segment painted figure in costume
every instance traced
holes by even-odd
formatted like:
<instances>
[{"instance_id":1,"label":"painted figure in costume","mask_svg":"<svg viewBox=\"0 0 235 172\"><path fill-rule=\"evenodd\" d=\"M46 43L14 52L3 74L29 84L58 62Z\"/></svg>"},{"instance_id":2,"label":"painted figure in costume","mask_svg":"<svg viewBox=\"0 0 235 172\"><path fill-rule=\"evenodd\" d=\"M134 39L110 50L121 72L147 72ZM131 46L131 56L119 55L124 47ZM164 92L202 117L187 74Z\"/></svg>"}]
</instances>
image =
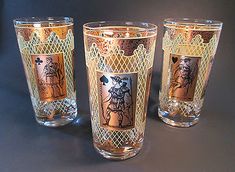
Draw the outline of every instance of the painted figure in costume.
<instances>
[{"instance_id":1,"label":"painted figure in costume","mask_svg":"<svg viewBox=\"0 0 235 172\"><path fill-rule=\"evenodd\" d=\"M130 92L130 88L127 86L127 82L128 78L122 78L118 76L113 76L115 77L111 77L112 81L112 87L108 90L109 94L104 100L104 103L108 102L108 104L105 114L106 112L106 119L105 117L106 123L108 126L111 118L111 113L118 116L118 121L119 127L123 127L123 119L125 116L128 120L130 126L132 120L130 119L129 110L132 104L131 100L132 96Z\"/></svg>"},{"instance_id":2,"label":"painted figure in costume","mask_svg":"<svg viewBox=\"0 0 235 172\"><path fill-rule=\"evenodd\" d=\"M180 62L173 74L173 81L171 85L173 93L179 89L184 89L183 95L186 96L188 95L189 89L193 82L196 75L197 70L197 66L195 63L191 63L191 59L189 58L183 58L179 60L181 61Z\"/></svg>"},{"instance_id":3,"label":"painted figure in costume","mask_svg":"<svg viewBox=\"0 0 235 172\"><path fill-rule=\"evenodd\" d=\"M62 71L59 63L55 62L53 62L52 57L47 57L46 60L46 64L43 69L43 77L45 77L44 81L45 81L44 85L45 84L49 86L51 90L52 97L57 97L63 95L63 91L62 88L64 80L63 72Z\"/></svg>"}]
</instances>

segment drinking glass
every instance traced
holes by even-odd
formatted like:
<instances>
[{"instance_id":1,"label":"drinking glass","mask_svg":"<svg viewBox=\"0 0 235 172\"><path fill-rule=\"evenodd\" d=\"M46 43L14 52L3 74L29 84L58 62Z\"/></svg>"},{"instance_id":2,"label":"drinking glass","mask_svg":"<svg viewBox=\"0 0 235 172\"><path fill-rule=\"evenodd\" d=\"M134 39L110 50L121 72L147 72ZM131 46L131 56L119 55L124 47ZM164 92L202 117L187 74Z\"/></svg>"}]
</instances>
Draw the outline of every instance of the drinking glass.
<instances>
[{"instance_id":1,"label":"drinking glass","mask_svg":"<svg viewBox=\"0 0 235 172\"><path fill-rule=\"evenodd\" d=\"M138 153L141 148L143 143L146 118L146 113L152 69L154 56L157 28L154 24L135 22L109 22L93 22L84 24L84 40L86 61L89 89L89 95L94 148L105 157L111 159L124 159L132 157Z\"/></svg>"},{"instance_id":2,"label":"drinking glass","mask_svg":"<svg viewBox=\"0 0 235 172\"><path fill-rule=\"evenodd\" d=\"M30 18L19 18L14 20L14 24L19 47L23 63L27 81L32 103L35 113L36 120L39 124L51 127L55 127L64 125L72 121L77 115L76 95L74 78L73 55L74 47L73 24L73 19L68 17L50 17L42 18L32 17Z\"/></svg>"},{"instance_id":3,"label":"drinking glass","mask_svg":"<svg viewBox=\"0 0 235 172\"><path fill-rule=\"evenodd\" d=\"M173 126L184 127L190 127L198 122L205 95L205 93L210 73L217 47L222 27L222 22L210 20L190 19L185 18L179 19L171 19L173 18L164 20L164 31L163 44L162 46L164 53L161 88L159 94L159 99L160 105L158 111L159 117L166 123Z\"/></svg>"}]
</instances>

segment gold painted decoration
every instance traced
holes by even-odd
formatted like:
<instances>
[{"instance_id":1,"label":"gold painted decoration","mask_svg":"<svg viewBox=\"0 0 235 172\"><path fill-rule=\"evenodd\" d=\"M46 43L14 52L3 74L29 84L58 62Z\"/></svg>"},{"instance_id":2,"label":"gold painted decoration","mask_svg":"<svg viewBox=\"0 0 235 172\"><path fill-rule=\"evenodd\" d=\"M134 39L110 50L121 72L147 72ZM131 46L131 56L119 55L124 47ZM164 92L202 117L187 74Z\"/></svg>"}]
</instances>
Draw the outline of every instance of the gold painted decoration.
<instances>
[{"instance_id":1,"label":"gold painted decoration","mask_svg":"<svg viewBox=\"0 0 235 172\"><path fill-rule=\"evenodd\" d=\"M202 106L203 101L202 97L204 96L205 92L205 86L208 81L209 72L211 67L210 63L211 64L213 60L217 46L219 37L219 32L215 31L206 32L201 36L201 32L197 31L192 35L176 30L177 33L173 33L173 29L169 28L164 34L163 41L164 59L163 64L162 77L161 90L159 94L160 105L162 109L169 111L173 114L181 113L186 116L189 114L188 110L184 108L184 101L189 102L192 104L196 104L197 106L196 110ZM177 110L173 105L171 106L169 102L175 101L173 100L179 100L177 106Z\"/></svg>"},{"instance_id":2,"label":"gold painted decoration","mask_svg":"<svg viewBox=\"0 0 235 172\"><path fill-rule=\"evenodd\" d=\"M90 47L86 47L86 61L89 83L89 97L90 101L91 117L94 141L96 145L111 147L120 148L124 145L136 146L136 144L140 142L144 134L145 120L144 121L146 108L145 101L148 88L147 79L150 77L148 73L150 68L152 68L154 55L155 43L149 47L149 53L143 44L138 45L137 47L130 56L125 55L125 52L118 46L111 46L106 52L95 43L92 43ZM111 98L112 90L117 90L118 99ZM105 99L109 94L109 98L102 105L101 100ZM120 80L120 85L112 81L113 80ZM110 114L110 119L106 117ZM118 116L117 111L121 112ZM125 100L123 104L123 95ZM109 84L107 84L107 79Z\"/></svg>"},{"instance_id":3,"label":"gold painted decoration","mask_svg":"<svg viewBox=\"0 0 235 172\"><path fill-rule=\"evenodd\" d=\"M123 50L124 55L129 56L133 55L134 50L136 50L139 45L143 45L148 53L152 52L151 51L152 46L155 42L156 37L154 36L150 36L150 33L146 32L142 32L138 33L138 28L128 28L128 31L126 30L127 28L125 27L119 27L115 28L109 27L105 29L107 30L91 31L86 31L85 40L84 40L86 45L87 45L85 48L91 47L93 43L95 43L99 49L102 53L102 54L107 55L111 52L108 52L116 47L120 47L121 50ZM95 34L97 36L89 36ZM129 36L132 39L128 39ZM124 31L122 32L119 31Z\"/></svg>"},{"instance_id":4,"label":"gold painted decoration","mask_svg":"<svg viewBox=\"0 0 235 172\"><path fill-rule=\"evenodd\" d=\"M32 32L28 33L27 38L20 28L16 28L18 42L27 78L29 88L30 91L33 97L35 97L35 101L52 101L62 99L66 97L74 99L75 95L74 76L73 58L74 42L73 32L67 28L67 35L62 37L65 39L61 39L59 34L58 36L56 32L51 32L45 37L41 38L41 36L36 30Z\"/></svg>"},{"instance_id":5,"label":"gold painted decoration","mask_svg":"<svg viewBox=\"0 0 235 172\"><path fill-rule=\"evenodd\" d=\"M144 104L145 104L143 117L143 121L147 120L146 119L147 114L148 102L150 94L151 79L152 77L152 67L148 69L147 74L146 88L145 93Z\"/></svg>"}]
</instances>

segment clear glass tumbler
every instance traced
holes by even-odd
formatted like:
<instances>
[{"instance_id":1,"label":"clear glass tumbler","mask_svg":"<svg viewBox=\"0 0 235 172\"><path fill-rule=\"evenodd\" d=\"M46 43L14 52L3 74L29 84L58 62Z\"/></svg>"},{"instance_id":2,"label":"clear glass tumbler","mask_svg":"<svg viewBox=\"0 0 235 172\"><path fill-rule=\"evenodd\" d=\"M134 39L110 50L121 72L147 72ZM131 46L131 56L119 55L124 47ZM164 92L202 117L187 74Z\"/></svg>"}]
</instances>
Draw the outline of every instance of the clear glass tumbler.
<instances>
[{"instance_id":1,"label":"clear glass tumbler","mask_svg":"<svg viewBox=\"0 0 235 172\"><path fill-rule=\"evenodd\" d=\"M74 78L73 55L74 47L73 24L73 19L68 17L52 17L42 18L33 17L29 18L20 18L14 20L14 24L20 51L22 59L33 106L36 116L35 116L38 123L46 126L55 127L64 125L72 121L77 115L76 95Z\"/></svg>"},{"instance_id":2,"label":"clear glass tumbler","mask_svg":"<svg viewBox=\"0 0 235 172\"><path fill-rule=\"evenodd\" d=\"M147 104L154 56L157 28L155 25L147 23L129 22L92 22L84 25L84 38L86 62L89 88L89 95L94 146L97 151L105 157L111 159L125 159L135 156L141 148L143 143L146 118Z\"/></svg>"},{"instance_id":3,"label":"clear glass tumbler","mask_svg":"<svg viewBox=\"0 0 235 172\"><path fill-rule=\"evenodd\" d=\"M202 108L206 89L210 73L217 47L222 27L222 23L218 21L208 20L190 19L184 18L182 19L166 19L164 22L164 34L162 47L164 52L163 66L162 71L162 81L159 96L160 105L158 111L159 117L166 123L173 126L184 127L189 127L197 123L199 119L201 108Z\"/></svg>"}]
</instances>

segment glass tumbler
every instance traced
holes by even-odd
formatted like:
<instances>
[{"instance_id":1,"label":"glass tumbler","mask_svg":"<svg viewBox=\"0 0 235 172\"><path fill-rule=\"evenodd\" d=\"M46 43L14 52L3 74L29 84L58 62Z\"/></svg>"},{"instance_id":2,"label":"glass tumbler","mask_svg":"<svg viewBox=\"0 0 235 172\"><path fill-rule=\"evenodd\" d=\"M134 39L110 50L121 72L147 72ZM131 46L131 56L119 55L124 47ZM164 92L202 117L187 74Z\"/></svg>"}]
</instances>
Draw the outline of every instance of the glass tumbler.
<instances>
[{"instance_id":1,"label":"glass tumbler","mask_svg":"<svg viewBox=\"0 0 235 172\"><path fill-rule=\"evenodd\" d=\"M113 159L126 159L135 156L141 148L143 143L146 118L146 112L154 55L157 30L156 26L148 23L128 22L91 22L84 25L84 38L86 62L89 88L89 94L90 106L94 148L106 158Z\"/></svg>"},{"instance_id":2,"label":"glass tumbler","mask_svg":"<svg viewBox=\"0 0 235 172\"><path fill-rule=\"evenodd\" d=\"M159 117L166 123L173 126L184 127L189 127L197 123L199 119L201 108L202 108L209 76L216 51L222 27L222 23L218 21L208 20L190 19L185 18L181 19L166 19L164 22L164 34L162 47L164 52L163 66L162 71L162 79L161 88L159 94L159 99L160 105L158 111Z\"/></svg>"},{"instance_id":3,"label":"glass tumbler","mask_svg":"<svg viewBox=\"0 0 235 172\"><path fill-rule=\"evenodd\" d=\"M51 127L61 126L67 124L73 120L77 115L76 95L74 78L73 55L74 47L73 24L73 19L68 17L50 17L42 18L32 17L30 18L19 18L14 20L14 24L19 47L23 63L27 81L32 103L35 113L36 120L39 124Z\"/></svg>"}]
</instances>

